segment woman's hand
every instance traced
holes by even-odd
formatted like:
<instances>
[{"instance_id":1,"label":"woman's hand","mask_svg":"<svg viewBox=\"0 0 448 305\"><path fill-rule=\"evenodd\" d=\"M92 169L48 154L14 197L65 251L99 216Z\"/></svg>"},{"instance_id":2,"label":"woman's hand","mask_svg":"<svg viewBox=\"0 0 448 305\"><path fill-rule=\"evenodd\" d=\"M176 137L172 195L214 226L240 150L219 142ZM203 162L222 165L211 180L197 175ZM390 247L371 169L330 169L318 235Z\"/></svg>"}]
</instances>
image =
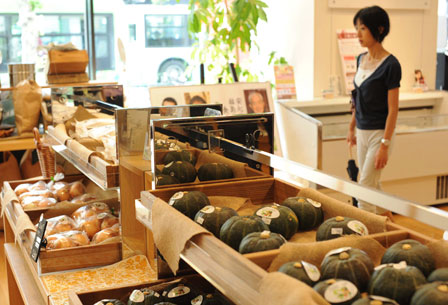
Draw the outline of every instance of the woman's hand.
<instances>
[{"instance_id":1,"label":"woman's hand","mask_svg":"<svg viewBox=\"0 0 448 305\"><path fill-rule=\"evenodd\" d=\"M375 168L378 169L382 169L386 166L388 159L388 148L383 145L381 145L377 152L375 156Z\"/></svg>"},{"instance_id":2,"label":"woman's hand","mask_svg":"<svg viewBox=\"0 0 448 305\"><path fill-rule=\"evenodd\" d=\"M355 131L351 129L349 129L347 137L347 141L350 145L351 146L357 145L355 144L357 143L356 138Z\"/></svg>"}]
</instances>

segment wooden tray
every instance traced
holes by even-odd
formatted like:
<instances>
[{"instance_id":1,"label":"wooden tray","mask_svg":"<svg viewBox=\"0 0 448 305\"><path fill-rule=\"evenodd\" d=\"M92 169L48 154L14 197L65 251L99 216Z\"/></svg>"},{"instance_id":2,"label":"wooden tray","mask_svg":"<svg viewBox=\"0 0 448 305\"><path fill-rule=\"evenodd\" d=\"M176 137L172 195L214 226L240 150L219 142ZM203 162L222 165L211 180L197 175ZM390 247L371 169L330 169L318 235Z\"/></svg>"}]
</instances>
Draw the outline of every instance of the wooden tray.
<instances>
[{"instance_id":1,"label":"wooden tray","mask_svg":"<svg viewBox=\"0 0 448 305\"><path fill-rule=\"evenodd\" d=\"M122 301L126 304L129 297L133 290L148 287L157 291L162 290L173 283L180 280L182 278L186 279L190 282L200 287L208 293L212 293L215 289L203 278L196 274L177 278L167 279L144 283L137 285L133 285L111 288L95 291L74 292L74 291L69 292L69 305L91 305L103 299L118 299Z\"/></svg>"},{"instance_id":2,"label":"wooden tray","mask_svg":"<svg viewBox=\"0 0 448 305\"><path fill-rule=\"evenodd\" d=\"M246 215L250 209L256 210L258 206L266 204L279 203L283 202L286 198L296 196L301 188L278 179L270 178L260 179L233 182L229 182L199 185L193 186L187 186L183 185L175 188L168 188L148 191L148 193L142 193L142 204L146 207L151 207L153 202L157 197L168 203L172 195L179 191L200 191L209 196L231 196L247 198L251 200L252 205L249 205L249 209L244 211ZM315 242L314 235L317 228L313 230L297 233L289 240L300 240L300 242ZM261 252L256 255L244 255L256 262L259 261L263 262L265 255L267 261L271 255L275 255L275 252L271 253L269 251ZM399 230L401 228L394 225L388 225L385 230ZM347 215L340 212L339 216L345 216L357 219L356 215ZM185 221L193 224L192 220L185 216ZM297 239L297 236L304 236L304 238ZM380 233L384 232L371 232L371 234Z\"/></svg>"},{"instance_id":3,"label":"wooden tray","mask_svg":"<svg viewBox=\"0 0 448 305\"><path fill-rule=\"evenodd\" d=\"M383 247L388 248L395 243L402 240L409 239L413 239L425 244L436 241L435 240L427 236L411 230L391 222L388 222L387 225L388 232L371 234L367 237L374 239L380 243ZM278 256L280 251L276 249L272 250L254 253L245 254L244 256L251 260L254 263L264 269L268 269L274 259Z\"/></svg>"},{"instance_id":4,"label":"wooden tray","mask_svg":"<svg viewBox=\"0 0 448 305\"><path fill-rule=\"evenodd\" d=\"M88 193L96 194L98 198L90 201L85 201L86 204L98 201L107 201L107 203L114 201L118 201L118 194L114 191L105 191L100 188L95 184L93 183L83 175L70 175L65 177L62 181L67 182L72 182L81 180L86 187ZM5 191L9 189L14 190L17 186L21 184L28 183L32 184L40 181L44 181L47 183L52 179L42 179L35 178L31 179L23 180L7 181L3 182L3 191ZM28 209L24 209L24 212L28 214L32 219L47 211L56 207L53 206L51 207L36 208ZM1 193L0 200L3 200L4 193Z\"/></svg>"}]
</instances>

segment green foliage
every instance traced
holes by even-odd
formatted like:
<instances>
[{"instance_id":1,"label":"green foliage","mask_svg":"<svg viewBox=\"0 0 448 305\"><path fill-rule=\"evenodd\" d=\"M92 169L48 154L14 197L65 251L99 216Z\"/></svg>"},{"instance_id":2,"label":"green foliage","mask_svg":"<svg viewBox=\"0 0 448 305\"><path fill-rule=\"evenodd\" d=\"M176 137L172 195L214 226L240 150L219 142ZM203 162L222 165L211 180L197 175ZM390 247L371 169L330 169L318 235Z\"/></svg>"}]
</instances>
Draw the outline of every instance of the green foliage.
<instances>
[{"instance_id":1,"label":"green foliage","mask_svg":"<svg viewBox=\"0 0 448 305\"><path fill-rule=\"evenodd\" d=\"M190 7L191 12L188 19L188 31L196 40L192 56L200 62L207 64L208 71L222 79L223 82L232 82L232 76L228 63L235 63L236 73L242 81L258 81L257 76L252 74L240 64L240 52L249 52L254 45L258 47L254 41L257 34L257 26L261 20L266 22L267 18L265 10L268 7L266 3L260 0L190 0Z\"/></svg>"},{"instance_id":2,"label":"green foliage","mask_svg":"<svg viewBox=\"0 0 448 305\"><path fill-rule=\"evenodd\" d=\"M29 0L29 2L28 2L30 6L32 12L33 11L34 11L38 9L42 9L42 7L43 7L41 2L39 1L41 0Z\"/></svg>"}]
</instances>

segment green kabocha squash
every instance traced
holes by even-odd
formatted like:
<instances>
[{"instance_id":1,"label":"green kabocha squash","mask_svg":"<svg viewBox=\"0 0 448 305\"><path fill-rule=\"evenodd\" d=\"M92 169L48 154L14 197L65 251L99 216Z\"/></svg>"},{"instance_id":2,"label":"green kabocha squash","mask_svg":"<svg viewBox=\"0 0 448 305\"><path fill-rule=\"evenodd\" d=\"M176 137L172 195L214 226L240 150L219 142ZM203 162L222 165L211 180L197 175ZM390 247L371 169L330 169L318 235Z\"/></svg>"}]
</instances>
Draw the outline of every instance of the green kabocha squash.
<instances>
[{"instance_id":1,"label":"green kabocha squash","mask_svg":"<svg viewBox=\"0 0 448 305\"><path fill-rule=\"evenodd\" d=\"M264 231L262 232L254 232L247 235L243 238L240 244L239 248L239 252L243 254L271 250L280 248L280 246L286 242L285 238L282 235L268 231Z\"/></svg>"},{"instance_id":2,"label":"green kabocha squash","mask_svg":"<svg viewBox=\"0 0 448 305\"><path fill-rule=\"evenodd\" d=\"M413 296L411 300L411 305L448 305L448 282L438 281L440 282L435 282L424 285L417 289Z\"/></svg>"},{"instance_id":3,"label":"green kabocha squash","mask_svg":"<svg viewBox=\"0 0 448 305\"><path fill-rule=\"evenodd\" d=\"M399 305L397 302L391 299L379 296L370 296L369 294L369 296L359 299L353 303L351 304L354 305Z\"/></svg>"},{"instance_id":4,"label":"green kabocha squash","mask_svg":"<svg viewBox=\"0 0 448 305\"><path fill-rule=\"evenodd\" d=\"M320 280L320 273L319 269L315 266L306 262L303 261L299 262L289 262L284 264L280 267L278 271L286 274L294 278L303 282L312 287Z\"/></svg>"},{"instance_id":5,"label":"green kabocha squash","mask_svg":"<svg viewBox=\"0 0 448 305\"><path fill-rule=\"evenodd\" d=\"M164 166L162 173L163 174L172 176L179 180L180 183L187 183L194 182L196 178L196 170L193 165L189 162L185 161L174 161Z\"/></svg>"},{"instance_id":6,"label":"green kabocha squash","mask_svg":"<svg viewBox=\"0 0 448 305\"><path fill-rule=\"evenodd\" d=\"M168 302L161 302L154 305L178 305L173 303Z\"/></svg>"},{"instance_id":7,"label":"green kabocha squash","mask_svg":"<svg viewBox=\"0 0 448 305\"><path fill-rule=\"evenodd\" d=\"M371 259L363 250L347 247L330 251L325 257L321 265L322 280L334 278L344 279L353 283L360 291L364 291L367 287L371 275L374 269L374 265Z\"/></svg>"},{"instance_id":8,"label":"green kabocha squash","mask_svg":"<svg viewBox=\"0 0 448 305\"><path fill-rule=\"evenodd\" d=\"M440 268L435 270L428 276L427 280L428 282L443 281L448 281L448 268Z\"/></svg>"},{"instance_id":9,"label":"green kabocha squash","mask_svg":"<svg viewBox=\"0 0 448 305\"><path fill-rule=\"evenodd\" d=\"M231 303L220 294L219 293L216 293L212 294L200 295L191 301L191 305L231 305Z\"/></svg>"},{"instance_id":10,"label":"green kabocha squash","mask_svg":"<svg viewBox=\"0 0 448 305\"><path fill-rule=\"evenodd\" d=\"M173 176L160 174L156 176L156 186L162 186L166 185L179 184L179 180Z\"/></svg>"},{"instance_id":11,"label":"green kabocha squash","mask_svg":"<svg viewBox=\"0 0 448 305\"><path fill-rule=\"evenodd\" d=\"M332 218L328 219L319 226L316 233L316 240L321 241L333 239L345 235L352 235L352 234L364 236L364 235L368 235L368 230L366 226L358 220L348 217L337 216Z\"/></svg>"},{"instance_id":12,"label":"green kabocha squash","mask_svg":"<svg viewBox=\"0 0 448 305\"><path fill-rule=\"evenodd\" d=\"M182 192L182 191L174 194L170 199L168 203L170 205L188 217L194 219L195 216L201 209L210 204L208 197L203 193L199 191L192 191L188 192L186 191Z\"/></svg>"},{"instance_id":13,"label":"green kabocha squash","mask_svg":"<svg viewBox=\"0 0 448 305\"><path fill-rule=\"evenodd\" d=\"M220 233L220 239L225 243L234 249L238 251L241 240L247 235L254 232L261 232L269 229L267 225L257 216L233 216L224 223L221 228Z\"/></svg>"},{"instance_id":14,"label":"green kabocha squash","mask_svg":"<svg viewBox=\"0 0 448 305\"><path fill-rule=\"evenodd\" d=\"M297 217L293 211L289 208L285 206L275 204L273 205L265 206L257 210L253 215L260 217L269 227L270 231L283 235L287 239L289 239L297 232L298 224L299 226Z\"/></svg>"},{"instance_id":15,"label":"green kabocha squash","mask_svg":"<svg viewBox=\"0 0 448 305\"><path fill-rule=\"evenodd\" d=\"M207 205L198 212L194 217L194 221L198 223L211 232L217 237L219 238L221 226L230 218L234 216L238 216L238 213L234 209L227 207L216 207L209 205Z\"/></svg>"},{"instance_id":16,"label":"green kabocha squash","mask_svg":"<svg viewBox=\"0 0 448 305\"><path fill-rule=\"evenodd\" d=\"M401 262L400 264L390 264L378 266L372 275L370 279L367 292L371 295L377 295L389 298L394 300L401 305L405 305L409 304L412 296L418 287L426 283L425 277L419 269L413 266L407 266L405 262Z\"/></svg>"},{"instance_id":17,"label":"green kabocha squash","mask_svg":"<svg viewBox=\"0 0 448 305\"><path fill-rule=\"evenodd\" d=\"M183 281L170 285L162 291L162 295L166 301L164 302L173 303L177 305L191 305L191 301L201 294L195 290L191 285Z\"/></svg>"},{"instance_id":18,"label":"green kabocha squash","mask_svg":"<svg viewBox=\"0 0 448 305\"><path fill-rule=\"evenodd\" d=\"M164 156L163 161L164 164L168 164L172 162L179 161L186 161L194 165L195 165L197 160L193 153L187 150L181 150L177 151L170 151Z\"/></svg>"},{"instance_id":19,"label":"green kabocha squash","mask_svg":"<svg viewBox=\"0 0 448 305\"><path fill-rule=\"evenodd\" d=\"M127 305L153 305L157 303L163 302L163 298L159 293L148 288L144 288L142 289L138 289L133 291L131 294L127 303Z\"/></svg>"},{"instance_id":20,"label":"green kabocha squash","mask_svg":"<svg viewBox=\"0 0 448 305\"><path fill-rule=\"evenodd\" d=\"M420 269L425 276L428 276L435 268L435 261L433 257L431 252L428 247L415 240L409 239L397 242L387 249L382 258L381 263L383 264L394 263L398 263L402 261L406 261L407 265L414 266Z\"/></svg>"},{"instance_id":21,"label":"green kabocha squash","mask_svg":"<svg viewBox=\"0 0 448 305\"><path fill-rule=\"evenodd\" d=\"M344 305L350 305L356 300L360 298L360 293L356 286L352 283L350 281L338 279L327 279L329 280L322 281L316 284L313 289L323 296L325 300L331 304Z\"/></svg>"},{"instance_id":22,"label":"green kabocha squash","mask_svg":"<svg viewBox=\"0 0 448 305\"><path fill-rule=\"evenodd\" d=\"M104 299L100 301L99 301L93 305L126 305L126 304L119 300L115 299Z\"/></svg>"},{"instance_id":23,"label":"green kabocha squash","mask_svg":"<svg viewBox=\"0 0 448 305\"><path fill-rule=\"evenodd\" d=\"M296 215L298 219L299 223L299 230L309 230L319 225L323 222L323 214L322 205L319 203L310 199L303 197L290 197L281 203L282 206L286 206L290 208Z\"/></svg>"},{"instance_id":24,"label":"green kabocha squash","mask_svg":"<svg viewBox=\"0 0 448 305\"><path fill-rule=\"evenodd\" d=\"M233 171L232 171L231 167L226 164L220 163L206 163L201 166L198 170L198 179L201 181L206 181L226 179L230 179L234 177Z\"/></svg>"}]
</instances>

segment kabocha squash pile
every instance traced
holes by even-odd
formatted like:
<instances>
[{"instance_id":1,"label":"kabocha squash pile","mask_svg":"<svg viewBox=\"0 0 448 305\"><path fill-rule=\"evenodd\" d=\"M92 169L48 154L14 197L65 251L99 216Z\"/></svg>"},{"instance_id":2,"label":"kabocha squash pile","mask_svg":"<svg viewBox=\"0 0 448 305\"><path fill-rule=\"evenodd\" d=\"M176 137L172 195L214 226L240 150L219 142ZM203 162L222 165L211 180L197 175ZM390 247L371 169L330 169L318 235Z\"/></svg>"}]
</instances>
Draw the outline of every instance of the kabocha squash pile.
<instances>
[{"instance_id":1,"label":"kabocha squash pile","mask_svg":"<svg viewBox=\"0 0 448 305\"><path fill-rule=\"evenodd\" d=\"M119 220L105 203L97 202L82 207L78 209L71 216L63 215L48 219L47 227L45 232L45 236L47 240L47 249L61 249L100 243L108 239L119 235Z\"/></svg>"},{"instance_id":2,"label":"kabocha squash pile","mask_svg":"<svg viewBox=\"0 0 448 305\"><path fill-rule=\"evenodd\" d=\"M18 185L14 190L15 193L24 209L43 208L54 206L59 202L66 201L73 203L81 204L88 201L94 200L95 196L92 194L87 194L85 186L79 181L71 183L61 181L55 182L51 180L48 184L44 181L39 181L33 184L26 183Z\"/></svg>"},{"instance_id":3,"label":"kabocha squash pile","mask_svg":"<svg viewBox=\"0 0 448 305\"><path fill-rule=\"evenodd\" d=\"M226 164L222 163L207 163L202 165L196 170L195 166L197 161L195 156L190 150L179 150L181 149L174 150L167 144L160 143L160 145L156 145L156 149L166 149L171 150L165 154L163 158L163 162L164 166L161 172L162 173L156 172L156 185L160 186L184 183L190 183L195 181L197 176L199 181L210 181L235 178L232 168Z\"/></svg>"},{"instance_id":4,"label":"kabocha squash pile","mask_svg":"<svg viewBox=\"0 0 448 305\"><path fill-rule=\"evenodd\" d=\"M448 304L448 281L445 280L448 268L442 268L432 271L428 277L428 284L424 274L433 270L434 260L430 251L426 246L415 240L404 240L396 243L387 249L382 259L383 264L374 268L372 260L366 253L358 249L347 247L335 249L327 253L322 262L320 269L306 262L289 262L282 265L278 271L282 272L311 286L318 292L331 304L378 305L382 304L387 305L435 305ZM415 261L417 256L423 261ZM360 298L361 292L365 297Z\"/></svg>"}]
</instances>

